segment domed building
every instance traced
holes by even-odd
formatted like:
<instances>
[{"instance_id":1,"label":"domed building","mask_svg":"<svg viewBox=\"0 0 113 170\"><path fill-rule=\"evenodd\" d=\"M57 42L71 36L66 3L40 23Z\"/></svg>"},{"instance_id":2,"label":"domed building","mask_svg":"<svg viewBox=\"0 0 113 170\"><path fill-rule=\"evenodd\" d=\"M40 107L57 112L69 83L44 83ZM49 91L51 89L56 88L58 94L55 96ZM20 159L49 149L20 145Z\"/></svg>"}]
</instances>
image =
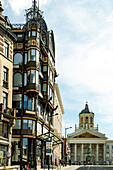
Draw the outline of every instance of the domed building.
<instances>
[{"instance_id":1,"label":"domed building","mask_svg":"<svg viewBox=\"0 0 113 170\"><path fill-rule=\"evenodd\" d=\"M113 140L108 140L105 134L99 132L98 127L94 127L94 113L90 110L87 102L86 101L85 108L79 114L79 126L78 128L75 124L75 131L72 133L70 135L69 133L67 138L68 148L70 148L70 155L68 155L75 164L82 164L86 163L95 164L112 164L113 162Z\"/></svg>"}]
</instances>

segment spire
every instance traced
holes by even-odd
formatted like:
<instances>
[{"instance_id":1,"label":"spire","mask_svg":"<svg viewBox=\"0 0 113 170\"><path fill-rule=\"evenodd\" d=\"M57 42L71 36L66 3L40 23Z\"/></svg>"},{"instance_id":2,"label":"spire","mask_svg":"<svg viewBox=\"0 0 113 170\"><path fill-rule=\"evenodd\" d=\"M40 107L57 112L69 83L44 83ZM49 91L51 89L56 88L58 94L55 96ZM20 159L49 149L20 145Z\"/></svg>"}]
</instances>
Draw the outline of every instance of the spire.
<instances>
[{"instance_id":1,"label":"spire","mask_svg":"<svg viewBox=\"0 0 113 170\"><path fill-rule=\"evenodd\" d=\"M36 7L36 2L37 4L36 0L33 0L32 3L33 10L35 11Z\"/></svg>"},{"instance_id":2,"label":"spire","mask_svg":"<svg viewBox=\"0 0 113 170\"><path fill-rule=\"evenodd\" d=\"M88 102L86 100L85 109L88 109Z\"/></svg>"}]
</instances>

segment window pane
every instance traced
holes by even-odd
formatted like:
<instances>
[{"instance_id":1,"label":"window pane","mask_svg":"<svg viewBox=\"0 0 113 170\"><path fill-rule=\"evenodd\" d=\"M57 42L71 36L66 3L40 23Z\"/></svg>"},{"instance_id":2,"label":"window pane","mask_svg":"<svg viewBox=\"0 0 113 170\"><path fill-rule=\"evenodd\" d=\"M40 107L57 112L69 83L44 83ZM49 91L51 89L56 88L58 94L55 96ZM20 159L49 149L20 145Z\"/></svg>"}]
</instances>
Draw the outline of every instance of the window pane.
<instances>
[{"instance_id":1,"label":"window pane","mask_svg":"<svg viewBox=\"0 0 113 170\"><path fill-rule=\"evenodd\" d=\"M35 49L31 49L31 61L35 61L36 60L35 57L35 52L36 50Z\"/></svg>"},{"instance_id":2,"label":"window pane","mask_svg":"<svg viewBox=\"0 0 113 170\"><path fill-rule=\"evenodd\" d=\"M32 130L32 120L28 120L28 129Z\"/></svg>"},{"instance_id":3,"label":"window pane","mask_svg":"<svg viewBox=\"0 0 113 170\"><path fill-rule=\"evenodd\" d=\"M27 148L28 142L28 138L23 138L23 157L24 161L27 160Z\"/></svg>"},{"instance_id":4,"label":"window pane","mask_svg":"<svg viewBox=\"0 0 113 170\"><path fill-rule=\"evenodd\" d=\"M24 109L27 109L27 97L28 96L24 95Z\"/></svg>"},{"instance_id":5,"label":"window pane","mask_svg":"<svg viewBox=\"0 0 113 170\"><path fill-rule=\"evenodd\" d=\"M28 129L28 120L27 119L23 119L23 129Z\"/></svg>"},{"instance_id":6,"label":"window pane","mask_svg":"<svg viewBox=\"0 0 113 170\"><path fill-rule=\"evenodd\" d=\"M39 78L39 73L36 69L36 84L38 84Z\"/></svg>"},{"instance_id":7,"label":"window pane","mask_svg":"<svg viewBox=\"0 0 113 170\"><path fill-rule=\"evenodd\" d=\"M17 119L15 123L15 126L13 126L13 129L21 129L21 120L19 119Z\"/></svg>"},{"instance_id":8,"label":"window pane","mask_svg":"<svg viewBox=\"0 0 113 170\"><path fill-rule=\"evenodd\" d=\"M27 64L27 53L25 53L25 56L24 63Z\"/></svg>"},{"instance_id":9,"label":"window pane","mask_svg":"<svg viewBox=\"0 0 113 170\"><path fill-rule=\"evenodd\" d=\"M22 75L19 73L15 73L14 76L14 82L13 86L20 87L22 87Z\"/></svg>"},{"instance_id":10,"label":"window pane","mask_svg":"<svg viewBox=\"0 0 113 170\"><path fill-rule=\"evenodd\" d=\"M43 85L43 91L47 91L47 84L45 82Z\"/></svg>"},{"instance_id":11,"label":"window pane","mask_svg":"<svg viewBox=\"0 0 113 170\"><path fill-rule=\"evenodd\" d=\"M27 73L24 73L24 86L28 85L27 84Z\"/></svg>"},{"instance_id":12,"label":"window pane","mask_svg":"<svg viewBox=\"0 0 113 170\"><path fill-rule=\"evenodd\" d=\"M35 83L35 70L31 70L31 83Z\"/></svg>"},{"instance_id":13,"label":"window pane","mask_svg":"<svg viewBox=\"0 0 113 170\"><path fill-rule=\"evenodd\" d=\"M28 70L27 73L27 83L30 83L30 70Z\"/></svg>"},{"instance_id":14,"label":"window pane","mask_svg":"<svg viewBox=\"0 0 113 170\"><path fill-rule=\"evenodd\" d=\"M28 50L28 61L30 61L30 50Z\"/></svg>"},{"instance_id":15,"label":"window pane","mask_svg":"<svg viewBox=\"0 0 113 170\"><path fill-rule=\"evenodd\" d=\"M7 93L3 92L3 100L4 108L6 111L7 105Z\"/></svg>"},{"instance_id":16,"label":"window pane","mask_svg":"<svg viewBox=\"0 0 113 170\"><path fill-rule=\"evenodd\" d=\"M36 61L39 62L39 52L40 51L36 50Z\"/></svg>"},{"instance_id":17,"label":"window pane","mask_svg":"<svg viewBox=\"0 0 113 170\"><path fill-rule=\"evenodd\" d=\"M22 105L22 94L13 94L13 108L21 109Z\"/></svg>"},{"instance_id":18,"label":"window pane","mask_svg":"<svg viewBox=\"0 0 113 170\"><path fill-rule=\"evenodd\" d=\"M43 72L47 72L47 66L43 66Z\"/></svg>"},{"instance_id":19,"label":"window pane","mask_svg":"<svg viewBox=\"0 0 113 170\"><path fill-rule=\"evenodd\" d=\"M8 54L9 46L5 41L4 44L4 56L7 57L8 57Z\"/></svg>"},{"instance_id":20,"label":"window pane","mask_svg":"<svg viewBox=\"0 0 113 170\"><path fill-rule=\"evenodd\" d=\"M36 31L32 31L32 36L36 36Z\"/></svg>"},{"instance_id":21,"label":"window pane","mask_svg":"<svg viewBox=\"0 0 113 170\"><path fill-rule=\"evenodd\" d=\"M14 56L14 65L21 65L22 63L22 54L20 53L16 53Z\"/></svg>"}]
</instances>

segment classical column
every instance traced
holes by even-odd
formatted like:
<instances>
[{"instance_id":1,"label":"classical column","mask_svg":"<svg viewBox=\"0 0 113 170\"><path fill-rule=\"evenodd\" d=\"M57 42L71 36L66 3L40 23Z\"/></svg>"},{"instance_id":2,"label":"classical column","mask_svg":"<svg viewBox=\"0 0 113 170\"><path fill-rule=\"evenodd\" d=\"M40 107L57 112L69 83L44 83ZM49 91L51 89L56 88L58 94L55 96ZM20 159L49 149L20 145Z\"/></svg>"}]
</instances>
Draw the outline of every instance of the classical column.
<instances>
[{"instance_id":1,"label":"classical column","mask_svg":"<svg viewBox=\"0 0 113 170\"><path fill-rule=\"evenodd\" d=\"M84 153L84 145L82 143L81 148L81 161L82 165L83 163L84 159L83 161Z\"/></svg>"},{"instance_id":2,"label":"classical column","mask_svg":"<svg viewBox=\"0 0 113 170\"><path fill-rule=\"evenodd\" d=\"M104 149L104 163L106 163L106 145L105 144L103 145Z\"/></svg>"},{"instance_id":3,"label":"classical column","mask_svg":"<svg viewBox=\"0 0 113 170\"><path fill-rule=\"evenodd\" d=\"M77 144L75 144L75 163L77 163Z\"/></svg>"},{"instance_id":4,"label":"classical column","mask_svg":"<svg viewBox=\"0 0 113 170\"><path fill-rule=\"evenodd\" d=\"M96 144L96 163L97 165L99 160L98 159L98 152L99 146L100 145Z\"/></svg>"}]
</instances>

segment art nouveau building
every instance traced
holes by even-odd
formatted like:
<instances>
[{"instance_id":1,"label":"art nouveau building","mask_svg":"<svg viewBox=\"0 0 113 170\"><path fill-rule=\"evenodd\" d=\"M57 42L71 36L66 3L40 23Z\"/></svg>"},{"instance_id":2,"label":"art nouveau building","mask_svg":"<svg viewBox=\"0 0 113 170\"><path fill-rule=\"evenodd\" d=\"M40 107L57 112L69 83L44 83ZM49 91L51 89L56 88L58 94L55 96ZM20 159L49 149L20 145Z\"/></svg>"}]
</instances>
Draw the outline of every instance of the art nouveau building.
<instances>
[{"instance_id":1,"label":"art nouveau building","mask_svg":"<svg viewBox=\"0 0 113 170\"><path fill-rule=\"evenodd\" d=\"M83 164L85 160L86 164L87 163L89 162L93 164L104 164L108 163L109 164L113 163L113 140L107 140L107 138L105 135L105 134L99 132L98 127L94 127L94 114L93 112L89 110L88 104L86 102L85 109L80 112L79 115L79 126L78 128L75 124L75 132L68 134L68 144L70 148L71 152L71 158L74 163L79 163Z\"/></svg>"},{"instance_id":2,"label":"art nouveau building","mask_svg":"<svg viewBox=\"0 0 113 170\"><path fill-rule=\"evenodd\" d=\"M12 94L13 68L13 42L16 41L16 36L11 32L10 23L8 17L3 16L2 11L3 13L2 5L0 1L0 166L5 165L11 165L11 145L12 129L13 124L14 126L15 115L16 117L15 112L12 108Z\"/></svg>"},{"instance_id":3,"label":"art nouveau building","mask_svg":"<svg viewBox=\"0 0 113 170\"><path fill-rule=\"evenodd\" d=\"M56 133L55 128L53 125L54 113L57 108L55 101L55 79L56 75L55 62L55 48L54 35L52 30L48 30L46 23L42 16L42 13L37 6L35 0L32 0L32 7L26 10L26 24L12 24L12 31L18 38L14 46L14 51L13 76L13 108L16 108L17 112L16 123L13 128L12 151L12 164L20 164L21 169L27 168L28 163L31 169L32 168L36 169L37 164L42 167L47 164L49 159L46 155L46 139L50 135L52 138L53 146L58 144L62 142L61 134Z\"/></svg>"}]
</instances>

